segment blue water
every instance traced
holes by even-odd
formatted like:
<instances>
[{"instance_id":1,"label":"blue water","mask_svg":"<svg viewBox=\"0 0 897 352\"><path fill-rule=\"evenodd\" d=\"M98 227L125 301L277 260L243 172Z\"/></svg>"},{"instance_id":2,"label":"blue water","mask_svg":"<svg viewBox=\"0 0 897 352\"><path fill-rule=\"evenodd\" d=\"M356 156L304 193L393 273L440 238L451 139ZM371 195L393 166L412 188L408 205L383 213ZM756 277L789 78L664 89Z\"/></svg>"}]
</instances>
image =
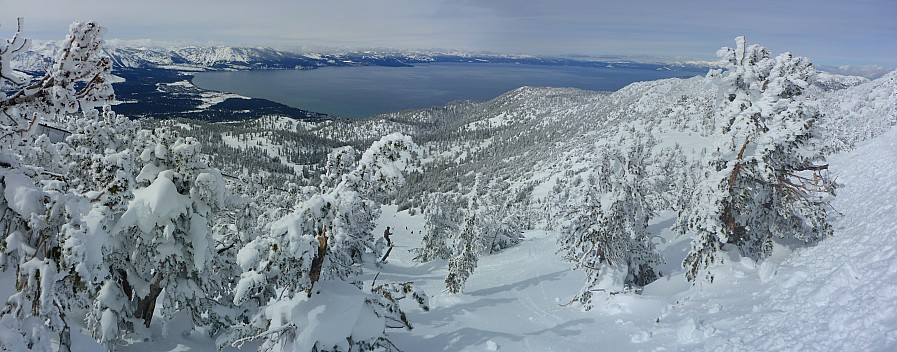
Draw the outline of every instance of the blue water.
<instances>
[{"instance_id":1,"label":"blue water","mask_svg":"<svg viewBox=\"0 0 897 352\"><path fill-rule=\"evenodd\" d=\"M485 101L522 86L570 87L600 91L615 91L632 82L674 77L685 77L703 74L699 72L630 68L584 67L512 64L436 63L417 65L413 67L385 67L375 66L353 67L328 67L312 70L288 70L197 73L192 81L197 87L210 90L229 92L251 97L267 99L297 108L348 118L361 118L385 112L434 106L457 100L470 100Z\"/></svg>"}]
</instances>

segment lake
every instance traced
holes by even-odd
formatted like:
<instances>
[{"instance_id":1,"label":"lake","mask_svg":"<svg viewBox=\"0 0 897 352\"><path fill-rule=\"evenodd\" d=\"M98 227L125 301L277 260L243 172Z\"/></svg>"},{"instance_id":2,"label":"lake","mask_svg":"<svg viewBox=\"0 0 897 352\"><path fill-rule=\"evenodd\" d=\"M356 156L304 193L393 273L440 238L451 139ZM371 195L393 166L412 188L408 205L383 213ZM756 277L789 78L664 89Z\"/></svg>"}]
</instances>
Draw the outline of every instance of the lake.
<instances>
[{"instance_id":1,"label":"lake","mask_svg":"<svg viewBox=\"0 0 897 352\"><path fill-rule=\"evenodd\" d=\"M195 75L193 83L200 88L271 100L293 107L348 118L362 118L385 112L442 105L455 100L470 100L485 101L522 86L572 87L581 89L601 91L615 91L633 82L675 77L687 77L705 74L698 71L673 71L650 68L622 68L483 63L436 63L402 67L363 66L359 67L328 67L311 70L275 70L228 72L202 72Z\"/></svg>"}]
</instances>

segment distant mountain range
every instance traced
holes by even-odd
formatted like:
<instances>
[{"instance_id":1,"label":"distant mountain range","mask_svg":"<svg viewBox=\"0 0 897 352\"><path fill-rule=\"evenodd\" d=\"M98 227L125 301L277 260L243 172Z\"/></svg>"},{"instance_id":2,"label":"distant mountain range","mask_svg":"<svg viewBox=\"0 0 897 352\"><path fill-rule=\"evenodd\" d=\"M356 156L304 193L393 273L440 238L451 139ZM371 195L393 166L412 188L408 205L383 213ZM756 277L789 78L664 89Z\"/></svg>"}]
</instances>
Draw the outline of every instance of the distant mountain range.
<instances>
[{"instance_id":1,"label":"distant mountain range","mask_svg":"<svg viewBox=\"0 0 897 352\"><path fill-rule=\"evenodd\" d=\"M384 51L361 51L342 53L300 53L264 48L217 46L185 46L181 47L108 45L103 50L112 58L115 70L128 69L161 68L182 71L232 70L281 69L311 69L330 66L410 66L416 64L441 62L500 63L519 63L547 65L583 66L628 68L644 68L668 70L689 69L708 67L710 63L695 61L658 62L644 62L615 58L591 58L587 57L565 58L550 58L521 55L473 54L458 52ZM59 49L58 42L49 41L36 43L26 52L13 59L13 67L28 71L42 71L53 62L52 58Z\"/></svg>"},{"instance_id":2,"label":"distant mountain range","mask_svg":"<svg viewBox=\"0 0 897 352\"><path fill-rule=\"evenodd\" d=\"M296 119L326 119L332 116L290 107L273 101L204 90L192 84L192 72L209 71L238 71L272 69L311 69L333 66L386 66L397 67L428 63L516 63L537 65L630 68L654 70L703 71L712 65L708 62L647 62L651 59L641 58L641 62L620 57L593 58L589 57L563 58L548 58L520 55L473 54L458 52L384 51L363 51L343 53L300 53L263 48L216 46L144 46L115 44L106 46L104 50L113 62L113 74L122 78L115 86L118 103L114 110L133 118L187 118L208 121L238 121L269 115L284 116ZM34 42L29 50L13 58L11 66L19 70L35 73L48 69L60 49L57 41ZM827 90L841 89L858 85L870 81L861 77L824 74L817 75L814 85Z\"/></svg>"},{"instance_id":3,"label":"distant mountain range","mask_svg":"<svg viewBox=\"0 0 897 352\"><path fill-rule=\"evenodd\" d=\"M290 107L273 101L204 90L192 84L192 73L204 71L303 70L325 67L374 66L402 67L428 63L511 63L558 66L603 67L700 72L709 68L709 62L640 62L617 57L599 58L586 57L566 58L548 58L520 55L474 54L460 52L384 51L361 51L341 53L300 53L264 48L217 46L200 46L140 45L125 44L114 42L104 46L104 51L113 61L113 73L121 79L114 83L118 102L114 110L133 118L188 118L209 121L236 121L267 115L277 115L300 119L332 118L332 116ZM21 53L12 59L11 67L37 75L51 66L60 49L59 43L54 41L33 42L28 51Z\"/></svg>"}]
</instances>

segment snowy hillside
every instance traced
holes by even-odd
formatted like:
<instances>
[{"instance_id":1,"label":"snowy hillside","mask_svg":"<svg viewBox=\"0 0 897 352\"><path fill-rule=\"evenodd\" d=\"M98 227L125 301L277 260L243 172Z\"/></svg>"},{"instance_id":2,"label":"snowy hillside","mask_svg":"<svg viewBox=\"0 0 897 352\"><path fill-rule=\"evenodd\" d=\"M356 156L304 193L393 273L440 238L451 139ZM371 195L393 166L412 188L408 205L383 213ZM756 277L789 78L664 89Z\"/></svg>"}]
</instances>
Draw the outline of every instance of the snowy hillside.
<instances>
[{"instance_id":1,"label":"snowy hillside","mask_svg":"<svg viewBox=\"0 0 897 352\"><path fill-rule=\"evenodd\" d=\"M827 132L823 134L827 140L826 144L835 150L843 150L851 147L858 142L874 137L888 130L897 123L897 70L873 81L864 83L845 89L827 91L823 93L811 92L809 99L815 105L826 115L820 122L820 127Z\"/></svg>"},{"instance_id":2,"label":"snowy hillside","mask_svg":"<svg viewBox=\"0 0 897 352\"><path fill-rule=\"evenodd\" d=\"M582 284L582 273L574 270L555 253L556 231L529 230L520 244L495 255L483 257L460 296L443 292L446 261L417 264L408 249L420 246L426 219L388 206L374 233L380 233L387 225L395 229L397 246L384 266L366 266L366 281L414 281L430 293L430 312L408 311L415 328L410 332L390 332L390 338L403 350L483 351L494 350L532 351L639 350L851 350L889 351L897 347L897 310L892 309L897 252L890 240L897 232L891 204L897 203L897 179L889 166L895 162L896 85L893 73L874 81L809 94L806 99L824 112L819 126L834 140L857 141L872 139L851 150L851 142L828 147L841 153L832 157L830 166L835 177L843 184L833 205L838 212L834 236L806 249L776 245L771 257L762 262L732 257L715 270L715 282L689 285L680 264L689 248L690 238L678 237L670 228L676 219L674 213L664 213L652 220L650 228L666 261L663 278L644 287L640 295L610 294L599 296L595 309L584 313L571 299ZM406 190L440 191L439 172L456 175L454 180L464 180L474 169L496 178L510 177L515 187L534 182L547 185L569 171L581 170L591 156L594 143L621 124L640 120L660 141L660 150L678 144L696 154L708 145L715 95L703 78L639 83L608 95L564 89L522 88L486 103L461 103L441 108L391 114L347 126L332 121L316 128L314 122L302 129L324 137L366 140L386 130L401 130L416 136L428 151L427 162L435 166Z\"/></svg>"},{"instance_id":3,"label":"snowy hillside","mask_svg":"<svg viewBox=\"0 0 897 352\"><path fill-rule=\"evenodd\" d=\"M897 130L892 130L848 153L833 157L832 164L843 187L834 206L842 214L835 224L835 235L815 246L794 251L778 246L772 258L759 264L750 260L735 258L718 269L718 281L690 288L680 271L646 286L641 295L604 295L597 309L584 314L574 305L565 306L581 284L581 273L572 270L553 253L555 232L529 231L523 243L498 255L483 259L462 295L440 294L445 262L415 264L405 251L396 251L382 269L369 268L371 274L381 272L379 280L415 280L431 293L432 311L411 314L416 328L410 333L392 333L397 344L406 350L475 351L576 351L599 350L628 351L659 350L766 351L800 350L819 351L851 350L890 351L897 348L897 308L893 303L897 296L897 224L893 204L897 204L897 171L891 166L897 162ZM406 212L390 215L391 208L385 212L378 230L388 226L399 229L398 248L415 247L423 228L420 217L408 217ZM673 237L664 227L665 219L652 226L664 240L671 260L681 255L687 239Z\"/></svg>"},{"instance_id":4,"label":"snowy hillside","mask_svg":"<svg viewBox=\"0 0 897 352\"><path fill-rule=\"evenodd\" d=\"M773 257L762 264L736 258L718 270L718 282L690 287L680 271L645 287L641 295L605 295L597 309L585 313L569 300L582 283L582 273L574 271L553 252L555 231L525 231L526 241L496 256L484 258L461 296L442 292L445 262L415 263L407 250L418 245L424 228L423 219L387 206L375 230L376 234L389 226L395 229L396 248L385 265L365 267L366 286L376 277L378 281L414 281L430 293L430 312L408 312L415 329L409 332L391 331L390 337L402 351L612 351L689 350L735 351L845 350L890 351L897 348L897 308L893 305L897 292L897 224L892 204L897 204L897 173L891 165L897 162L897 130L892 130L848 153L835 156L831 163L844 187L835 206L842 215L835 224L836 234L815 246L794 251L778 246ZM665 230L670 220L660 220L651 227L666 242L662 250L672 258L682 257L688 241ZM175 336L158 345L160 351L205 351L210 341L195 337ZM124 351L146 351L145 346L136 345Z\"/></svg>"}]
</instances>

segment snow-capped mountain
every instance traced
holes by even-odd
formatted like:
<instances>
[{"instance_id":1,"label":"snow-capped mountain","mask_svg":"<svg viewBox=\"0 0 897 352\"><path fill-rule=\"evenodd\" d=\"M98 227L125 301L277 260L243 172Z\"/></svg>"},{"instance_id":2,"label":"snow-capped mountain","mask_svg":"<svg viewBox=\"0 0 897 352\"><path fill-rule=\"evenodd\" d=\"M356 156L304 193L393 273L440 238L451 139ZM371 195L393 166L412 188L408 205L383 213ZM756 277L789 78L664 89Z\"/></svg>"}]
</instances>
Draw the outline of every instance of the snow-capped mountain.
<instances>
[{"instance_id":1,"label":"snow-capped mountain","mask_svg":"<svg viewBox=\"0 0 897 352\"><path fill-rule=\"evenodd\" d=\"M704 68L709 65L705 62L643 60L627 60L620 58L594 58L588 57L554 58L519 55L480 54L455 51L383 50L369 50L328 53L295 52L265 48L218 46L139 45L115 42L115 45L106 45L103 50L113 61L114 69L157 68L185 71L208 70L299 69L308 69L327 66L405 66L422 63L441 62L466 63L522 63L544 65L564 65L606 67L646 67L659 70ZM33 45L28 51L12 58L13 66L25 71L43 71L52 61L59 49L58 41L43 41Z\"/></svg>"},{"instance_id":2,"label":"snow-capped mountain","mask_svg":"<svg viewBox=\"0 0 897 352\"><path fill-rule=\"evenodd\" d=\"M325 58L310 57L298 54L285 52L267 48L239 48L223 46L213 47L202 47L192 46L177 48L153 48L113 47L105 50L117 66L123 68L150 68L154 67L176 69L248 69L271 68L311 68L333 64Z\"/></svg>"},{"instance_id":3,"label":"snow-capped mountain","mask_svg":"<svg viewBox=\"0 0 897 352\"><path fill-rule=\"evenodd\" d=\"M813 78L812 84L825 90L836 90L856 86L871 81L867 78L858 76L852 76L822 71L818 71L816 75Z\"/></svg>"},{"instance_id":4,"label":"snow-capped mountain","mask_svg":"<svg viewBox=\"0 0 897 352\"><path fill-rule=\"evenodd\" d=\"M104 52L111 58L115 69L150 68L159 68L188 71L226 69L242 70L253 69L299 69L338 65L347 65L338 57L330 55L310 54L300 54L265 48L252 48L223 46L205 47L195 46L175 47L116 45L104 47ZM59 49L58 43L51 41L33 45L31 49L13 58L13 65L23 70L40 71L45 69Z\"/></svg>"}]
</instances>

